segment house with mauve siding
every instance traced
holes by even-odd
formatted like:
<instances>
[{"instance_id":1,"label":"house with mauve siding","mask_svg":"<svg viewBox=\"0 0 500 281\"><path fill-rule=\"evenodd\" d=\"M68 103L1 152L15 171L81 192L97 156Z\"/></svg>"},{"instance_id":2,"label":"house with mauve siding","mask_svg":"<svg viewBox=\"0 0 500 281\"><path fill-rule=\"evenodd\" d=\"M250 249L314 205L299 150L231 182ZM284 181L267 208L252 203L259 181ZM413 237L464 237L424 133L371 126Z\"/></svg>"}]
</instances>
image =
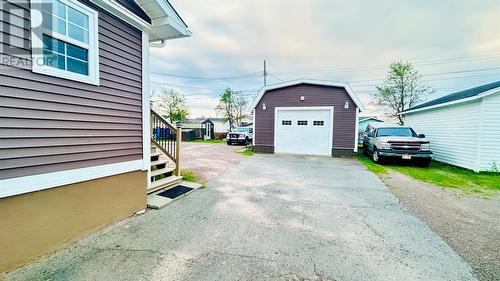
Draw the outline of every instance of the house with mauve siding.
<instances>
[{"instance_id":1,"label":"house with mauve siding","mask_svg":"<svg viewBox=\"0 0 500 281\"><path fill-rule=\"evenodd\" d=\"M191 36L188 27L167 0L2 0L0 4L0 227L0 272L9 270L60 247L106 225L129 216L146 207L146 196L148 192L172 186L180 181L179 152L179 130L150 109L149 94L149 48L164 46L167 40ZM168 136L155 137L154 131L168 132Z\"/></svg>"},{"instance_id":2,"label":"house with mauve siding","mask_svg":"<svg viewBox=\"0 0 500 281\"><path fill-rule=\"evenodd\" d=\"M358 120L359 112L363 110L363 105L347 83L334 82L317 80L295 80L264 87L252 104L254 133L253 140L254 149L258 152L296 154L334 156L352 155L357 152L358 132Z\"/></svg>"}]
</instances>

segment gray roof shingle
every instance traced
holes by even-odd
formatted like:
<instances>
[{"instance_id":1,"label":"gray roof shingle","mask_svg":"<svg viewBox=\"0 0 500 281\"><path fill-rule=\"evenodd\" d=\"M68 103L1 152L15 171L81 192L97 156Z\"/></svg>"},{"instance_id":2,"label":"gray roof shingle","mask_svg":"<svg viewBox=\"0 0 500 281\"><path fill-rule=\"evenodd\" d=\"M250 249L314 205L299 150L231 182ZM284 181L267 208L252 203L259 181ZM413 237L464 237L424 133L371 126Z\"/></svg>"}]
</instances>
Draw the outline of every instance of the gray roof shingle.
<instances>
[{"instance_id":1,"label":"gray roof shingle","mask_svg":"<svg viewBox=\"0 0 500 281\"><path fill-rule=\"evenodd\" d=\"M457 92L435 99L418 105L401 112L404 113L413 110L420 109L449 102L459 100L476 96L484 92L500 87L500 80L495 82L479 86L465 90Z\"/></svg>"}]
</instances>

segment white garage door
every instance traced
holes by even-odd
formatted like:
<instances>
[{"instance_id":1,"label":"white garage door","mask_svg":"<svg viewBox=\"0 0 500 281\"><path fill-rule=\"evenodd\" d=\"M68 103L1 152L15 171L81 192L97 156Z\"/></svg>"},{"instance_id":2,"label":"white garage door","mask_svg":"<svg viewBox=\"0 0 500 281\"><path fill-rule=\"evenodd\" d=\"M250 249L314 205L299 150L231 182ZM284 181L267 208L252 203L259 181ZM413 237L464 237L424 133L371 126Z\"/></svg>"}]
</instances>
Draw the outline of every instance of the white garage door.
<instances>
[{"instance_id":1,"label":"white garage door","mask_svg":"<svg viewBox=\"0 0 500 281\"><path fill-rule=\"evenodd\" d=\"M319 107L315 108L276 108L275 129L275 153L281 153L305 154L318 155L331 155L333 127L333 107Z\"/></svg>"}]
</instances>

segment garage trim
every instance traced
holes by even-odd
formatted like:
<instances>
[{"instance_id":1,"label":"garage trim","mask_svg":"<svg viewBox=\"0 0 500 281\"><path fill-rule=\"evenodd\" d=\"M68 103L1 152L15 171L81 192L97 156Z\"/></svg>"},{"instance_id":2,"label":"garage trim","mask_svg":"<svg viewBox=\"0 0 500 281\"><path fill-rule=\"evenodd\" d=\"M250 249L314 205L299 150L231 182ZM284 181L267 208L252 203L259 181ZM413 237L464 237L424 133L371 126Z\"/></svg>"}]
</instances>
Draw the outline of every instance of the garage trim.
<instances>
[{"instance_id":1,"label":"garage trim","mask_svg":"<svg viewBox=\"0 0 500 281\"><path fill-rule=\"evenodd\" d=\"M276 150L276 145L278 126L278 112L281 111L302 111L306 110L313 111L320 111L329 110L330 114L330 119L331 125L329 129L329 144L330 152L333 148L333 138L334 116L334 107L332 106L316 106L312 107L275 107L274 118L274 140L273 145Z\"/></svg>"}]
</instances>

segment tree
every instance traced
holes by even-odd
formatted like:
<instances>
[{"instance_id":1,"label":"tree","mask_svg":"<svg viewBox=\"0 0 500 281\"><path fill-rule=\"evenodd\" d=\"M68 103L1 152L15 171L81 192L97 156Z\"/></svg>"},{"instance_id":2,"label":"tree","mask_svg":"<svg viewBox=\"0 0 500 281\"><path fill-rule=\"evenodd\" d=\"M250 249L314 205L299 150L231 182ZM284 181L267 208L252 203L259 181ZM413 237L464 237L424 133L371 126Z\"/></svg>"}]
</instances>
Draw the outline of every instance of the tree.
<instances>
[{"instance_id":1,"label":"tree","mask_svg":"<svg viewBox=\"0 0 500 281\"><path fill-rule=\"evenodd\" d=\"M214 109L223 115L223 116L229 124L230 130L233 130L242 120L246 116L245 112L248 102L244 97L238 95L239 93L234 91L230 88L226 88L219 96L219 104Z\"/></svg>"},{"instance_id":2,"label":"tree","mask_svg":"<svg viewBox=\"0 0 500 281\"><path fill-rule=\"evenodd\" d=\"M386 78L382 85L377 87L377 91L374 96L376 103L389 109L388 116L397 120L400 124L404 124L404 116L397 114L413 106L424 99L428 95L434 92L434 89L421 83L421 76L411 63L407 62L398 61L391 64Z\"/></svg>"},{"instance_id":3,"label":"tree","mask_svg":"<svg viewBox=\"0 0 500 281\"><path fill-rule=\"evenodd\" d=\"M152 93L156 100L153 104L153 109L158 112L162 114L166 115L170 122L175 123L181 121L185 119L189 116L189 109L186 100L185 96L180 94L172 89L163 89L157 94Z\"/></svg>"},{"instance_id":4,"label":"tree","mask_svg":"<svg viewBox=\"0 0 500 281\"><path fill-rule=\"evenodd\" d=\"M240 124L247 115L246 112L248 105L248 100L242 96L236 96L234 99L234 116L236 124Z\"/></svg>"}]
</instances>

